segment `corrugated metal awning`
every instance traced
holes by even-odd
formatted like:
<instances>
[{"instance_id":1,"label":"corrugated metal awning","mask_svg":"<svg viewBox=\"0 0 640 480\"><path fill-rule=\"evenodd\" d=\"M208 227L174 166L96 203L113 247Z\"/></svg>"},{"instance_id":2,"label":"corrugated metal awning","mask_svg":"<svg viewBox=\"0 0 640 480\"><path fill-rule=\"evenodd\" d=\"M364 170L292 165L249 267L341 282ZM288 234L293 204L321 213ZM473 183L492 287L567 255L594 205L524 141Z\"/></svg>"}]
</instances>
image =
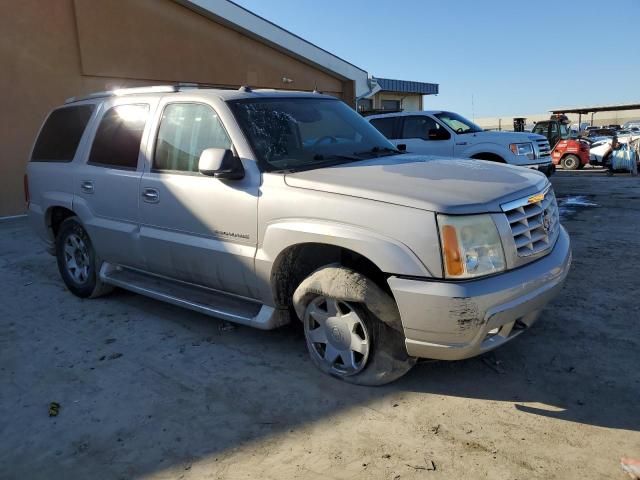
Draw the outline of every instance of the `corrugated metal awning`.
<instances>
[{"instance_id":1,"label":"corrugated metal awning","mask_svg":"<svg viewBox=\"0 0 640 480\"><path fill-rule=\"evenodd\" d=\"M381 88L381 91L389 92L410 93L427 95L439 93L439 85L432 83L409 81L392 79L380 78L375 77L375 80Z\"/></svg>"}]
</instances>

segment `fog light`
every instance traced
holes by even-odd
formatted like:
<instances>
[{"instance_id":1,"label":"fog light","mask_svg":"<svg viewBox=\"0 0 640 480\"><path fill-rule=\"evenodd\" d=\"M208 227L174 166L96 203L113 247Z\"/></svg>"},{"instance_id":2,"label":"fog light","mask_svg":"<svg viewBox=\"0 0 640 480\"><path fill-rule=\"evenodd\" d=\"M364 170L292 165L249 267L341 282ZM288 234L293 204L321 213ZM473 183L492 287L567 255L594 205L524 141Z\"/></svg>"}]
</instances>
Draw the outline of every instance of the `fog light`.
<instances>
[{"instance_id":1,"label":"fog light","mask_svg":"<svg viewBox=\"0 0 640 480\"><path fill-rule=\"evenodd\" d=\"M487 333L487 336L492 336L497 335L500 329L500 327L497 327L491 330Z\"/></svg>"}]
</instances>

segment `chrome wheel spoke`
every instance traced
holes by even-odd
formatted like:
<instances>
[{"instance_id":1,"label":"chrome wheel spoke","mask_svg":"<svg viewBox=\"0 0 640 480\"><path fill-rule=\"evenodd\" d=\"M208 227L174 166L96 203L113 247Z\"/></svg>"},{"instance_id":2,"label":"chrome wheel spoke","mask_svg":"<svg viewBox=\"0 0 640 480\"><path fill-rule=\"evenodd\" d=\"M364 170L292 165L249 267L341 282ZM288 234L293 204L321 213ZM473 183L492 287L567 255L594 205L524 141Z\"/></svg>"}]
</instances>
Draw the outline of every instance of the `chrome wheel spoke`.
<instances>
[{"instance_id":1,"label":"chrome wheel spoke","mask_svg":"<svg viewBox=\"0 0 640 480\"><path fill-rule=\"evenodd\" d=\"M368 341L361 338L354 334L351 338L350 350L357 353L361 354L365 354L368 349Z\"/></svg>"},{"instance_id":2,"label":"chrome wheel spoke","mask_svg":"<svg viewBox=\"0 0 640 480\"><path fill-rule=\"evenodd\" d=\"M325 351L324 358L330 365L333 365L337 359L340 355L340 353L334 346L329 343L327 343Z\"/></svg>"},{"instance_id":3,"label":"chrome wheel spoke","mask_svg":"<svg viewBox=\"0 0 640 480\"><path fill-rule=\"evenodd\" d=\"M359 324L360 320L358 316L354 311L350 311L350 312L346 314L341 316L341 320L343 320L346 324L350 332L354 332L355 326Z\"/></svg>"},{"instance_id":4,"label":"chrome wheel spoke","mask_svg":"<svg viewBox=\"0 0 640 480\"><path fill-rule=\"evenodd\" d=\"M345 350L340 352L340 357L345 368L349 369L350 370L356 370L358 366L355 360L355 358L352 351L348 350Z\"/></svg>"},{"instance_id":5,"label":"chrome wheel spoke","mask_svg":"<svg viewBox=\"0 0 640 480\"><path fill-rule=\"evenodd\" d=\"M335 317L340 315L340 313L337 300L333 299L326 299L327 311L329 317Z\"/></svg>"},{"instance_id":6,"label":"chrome wheel spoke","mask_svg":"<svg viewBox=\"0 0 640 480\"><path fill-rule=\"evenodd\" d=\"M312 319L322 326L324 326L329 315L325 312L320 309L317 305L311 305L309 310L308 312Z\"/></svg>"},{"instance_id":7,"label":"chrome wheel spoke","mask_svg":"<svg viewBox=\"0 0 640 480\"><path fill-rule=\"evenodd\" d=\"M309 331L309 337L312 342L315 343L327 344L327 338L325 330L325 328L321 326L317 328Z\"/></svg>"}]
</instances>

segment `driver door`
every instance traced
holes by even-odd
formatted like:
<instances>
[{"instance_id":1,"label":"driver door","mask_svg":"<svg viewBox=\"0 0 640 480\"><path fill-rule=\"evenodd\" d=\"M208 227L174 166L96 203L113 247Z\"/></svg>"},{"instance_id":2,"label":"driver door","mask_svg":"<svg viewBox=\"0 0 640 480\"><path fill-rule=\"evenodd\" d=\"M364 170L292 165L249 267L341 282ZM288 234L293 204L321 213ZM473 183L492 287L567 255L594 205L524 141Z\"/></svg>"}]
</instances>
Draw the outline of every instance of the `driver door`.
<instances>
[{"instance_id":1,"label":"driver door","mask_svg":"<svg viewBox=\"0 0 640 480\"><path fill-rule=\"evenodd\" d=\"M454 140L448 130L429 116L421 115L419 116L408 116L402 117L402 122L400 140L393 140L395 144L403 143L407 145L407 151L411 153L448 157L452 157L454 152Z\"/></svg>"}]
</instances>

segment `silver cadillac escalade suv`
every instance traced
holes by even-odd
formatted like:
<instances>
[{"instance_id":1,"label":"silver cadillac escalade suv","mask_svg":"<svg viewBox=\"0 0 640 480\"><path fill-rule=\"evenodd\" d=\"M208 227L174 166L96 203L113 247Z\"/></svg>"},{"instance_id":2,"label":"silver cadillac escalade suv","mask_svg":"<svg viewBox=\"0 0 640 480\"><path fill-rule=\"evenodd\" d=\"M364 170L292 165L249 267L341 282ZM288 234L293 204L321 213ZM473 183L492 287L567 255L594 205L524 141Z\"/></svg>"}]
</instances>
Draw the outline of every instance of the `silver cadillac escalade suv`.
<instances>
[{"instance_id":1,"label":"silver cadillac escalade suv","mask_svg":"<svg viewBox=\"0 0 640 480\"><path fill-rule=\"evenodd\" d=\"M120 90L71 99L48 115L35 142L25 180L31 224L56 258L61 276L69 290L80 297L97 297L119 287L222 319L262 329L274 329L296 318L301 320L310 357L320 370L354 384L375 385L393 381L407 372L419 357L452 360L474 356L500 346L529 328L561 287L571 261L569 236L560 224L554 191L543 174L528 169L476 160L440 159L402 153L345 103L324 94L243 89L236 91L165 86Z\"/></svg>"}]
</instances>

